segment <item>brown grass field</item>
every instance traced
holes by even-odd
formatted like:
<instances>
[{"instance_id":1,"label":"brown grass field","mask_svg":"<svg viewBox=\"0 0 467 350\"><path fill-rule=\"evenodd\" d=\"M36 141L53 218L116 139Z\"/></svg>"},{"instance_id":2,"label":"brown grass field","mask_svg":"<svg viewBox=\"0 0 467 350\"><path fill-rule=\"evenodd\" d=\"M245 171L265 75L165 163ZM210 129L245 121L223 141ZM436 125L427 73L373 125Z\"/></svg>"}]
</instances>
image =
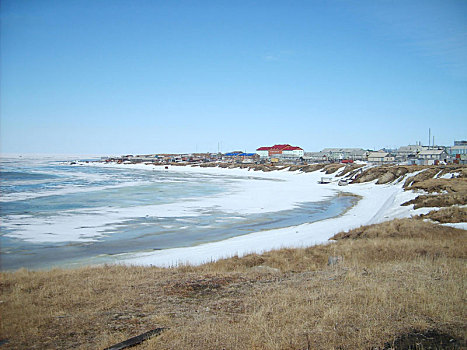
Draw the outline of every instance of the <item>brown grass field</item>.
<instances>
[{"instance_id":1,"label":"brown grass field","mask_svg":"<svg viewBox=\"0 0 467 350\"><path fill-rule=\"evenodd\" d=\"M300 249L287 249L239 258L232 258L196 267L187 266L167 269L147 267L104 266L70 270L32 271L22 270L12 273L1 273L1 338L10 340L1 349L101 349L154 328L163 327L170 329L136 347L142 349L380 349L403 334L431 330L450 335L460 349L465 346L466 330L467 235L465 231L412 219L403 219L357 229L337 235L335 243ZM328 266L328 257L339 257L337 264Z\"/></svg>"},{"instance_id":2,"label":"brown grass field","mask_svg":"<svg viewBox=\"0 0 467 350\"><path fill-rule=\"evenodd\" d=\"M466 289L467 275L467 235L465 231L414 218L391 221L340 233L333 237L333 243L298 249L286 249L226 259L199 266L183 266L171 268L112 266L90 267L70 270L30 271L1 272L0 314L1 318L0 339L5 341L0 349L102 349L155 328L164 327L165 331L133 349L393 349L466 349L467 329ZM428 218L440 221L455 214L465 219L465 209L455 212L429 213Z\"/></svg>"}]
</instances>

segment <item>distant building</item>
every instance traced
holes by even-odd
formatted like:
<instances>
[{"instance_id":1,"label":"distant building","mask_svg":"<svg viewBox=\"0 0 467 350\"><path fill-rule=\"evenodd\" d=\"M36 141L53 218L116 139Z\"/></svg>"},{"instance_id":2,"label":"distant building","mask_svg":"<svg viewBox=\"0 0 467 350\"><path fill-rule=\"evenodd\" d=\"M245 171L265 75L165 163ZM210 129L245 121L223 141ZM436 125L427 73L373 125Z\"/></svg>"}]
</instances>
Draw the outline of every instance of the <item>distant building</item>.
<instances>
[{"instance_id":1,"label":"distant building","mask_svg":"<svg viewBox=\"0 0 467 350\"><path fill-rule=\"evenodd\" d=\"M410 161L408 162L414 163L417 158L418 160L418 155L420 151L426 150L429 148L421 145L409 145L407 146L402 146L395 151L395 157L397 162L405 162Z\"/></svg>"},{"instance_id":2,"label":"distant building","mask_svg":"<svg viewBox=\"0 0 467 350\"><path fill-rule=\"evenodd\" d=\"M327 155L326 153L320 152L305 152L303 158L305 161L310 162L321 162L326 161L328 160Z\"/></svg>"},{"instance_id":3,"label":"distant building","mask_svg":"<svg viewBox=\"0 0 467 350\"><path fill-rule=\"evenodd\" d=\"M225 161L229 162L242 163L253 163L259 158L257 154L255 153L246 153L242 151L233 151L235 152L230 152L223 155L222 159Z\"/></svg>"},{"instance_id":4,"label":"distant building","mask_svg":"<svg viewBox=\"0 0 467 350\"><path fill-rule=\"evenodd\" d=\"M283 147L282 154L287 157L298 158L303 157L304 153L304 151L302 148L293 146L288 146L284 148Z\"/></svg>"},{"instance_id":5,"label":"distant building","mask_svg":"<svg viewBox=\"0 0 467 350\"><path fill-rule=\"evenodd\" d=\"M261 158L265 158L269 157L269 149L272 147L261 147L256 150L256 154L260 156Z\"/></svg>"},{"instance_id":6,"label":"distant building","mask_svg":"<svg viewBox=\"0 0 467 350\"><path fill-rule=\"evenodd\" d=\"M240 156L238 155L245 153L242 151L232 151L234 152L230 152L223 155L229 157L233 157Z\"/></svg>"},{"instance_id":7,"label":"distant building","mask_svg":"<svg viewBox=\"0 0 467 350\"><path fill-rule=\"evenodd\" d=\"M368 156L368 162L373 163L381 164L386 163L390 163L395 161L395 157L389 153L382 151L379 151L375 152L370 152Z\"/></svg>"},{"instance_id":8,"label":"distant building","mask_svg":"<svg viewBox=\"0 0 467 350\"><path fill-rule=\"evenodd\" d=\"M432 161L446 161L450 157L449 156L444 149L429 149L427 150L423 150L418 153L418 158L425 161L427 160Z\"/></svg>"},{"instance_id":9,"label":"distant building","mask_svg":"<svg viewBox=\"0 0 467 350\"><path fill-rule=\"evenodd\" d=\"M346 159L357 160L364 160L368 152L361 148L326 148L321 151L321 153L325 154L328 159L334 161L338 161Z\"/></svg>"},{"instance_id":10,"label":"distant building","mask_svg":"<svg viewBox=\"0 0 467 350\"><path fill-rule=\"evenodd\" d=\"M302 148L289 145L290 144L282 144L278 145L275 145L271 147L261 147L256 150L256 154L258 154L261 158L272 157L278 155L282 155L287 158L298 158L303 157L304 151Z\"/></svg>"},{"instance_id":11,"label":"distant building","mask_svg":"<svg viewBox=\"0 0 467 350\"><path fill-rule=\"evenodd\" d=\"M450 154L453 158L457 158L457 159L461 158L462 155L467 155L467 141L454 141L454 146L450 148Z\"/></svg>"},{"instance_id":12,"label":"distant building","mask_svg":"<svg viewBox=\"0 0 467 350\"><path fill-rule=\"evenodd\" d=\"M419 145L409 145L407 146L401 146L396 152L397 155L402 157L409 158L416 157L417 154L421 151L425 149L426 149L426 147Z\"/></svg>"},{"instance_id":13,"label":"distant building","mask_svg":"<svg viewBox=\"0 0 467 350\"><path fill-rule=\"evenodd\" d=\"M122 157L125 158L133 163L152 162L156 159L157 159L157 155L153 154L149 154L145 155L129 155Z\"/></svg>"},{"instance_id":14,"label":"distant building","mask_svg":"<svg viewBox=\"0 0 467 350\"><path fill-rule=\"evenodd\" d=\"M256 153L252 153L238 152L232 152L230 153L226 153L225 156L242 157L255 157L256 155Z\"/></svg>"},{"instance_id":15,"label":"distant building","mask_svg":"<svg viewBox=\"0 0 467 350\"><path fill-rule=\"evenodd\" d=\"M290 145L286 144L278 144L280 145L275 145L271 147L270 148L268 152L269 152L269 156L277 155L278 154L282 154L282 151Z\"/></svg>"}]
</instances>

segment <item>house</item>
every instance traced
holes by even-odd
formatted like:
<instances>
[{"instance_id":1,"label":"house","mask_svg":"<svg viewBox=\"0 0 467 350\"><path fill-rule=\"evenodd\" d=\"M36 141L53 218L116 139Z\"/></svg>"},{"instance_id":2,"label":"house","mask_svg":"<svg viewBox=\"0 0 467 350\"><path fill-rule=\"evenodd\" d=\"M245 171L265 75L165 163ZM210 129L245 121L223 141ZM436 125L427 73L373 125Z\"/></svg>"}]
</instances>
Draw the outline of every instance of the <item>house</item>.
<instances>
[{"instance_id":1,"label":"house","mask_svg":"<svg viewBox=\"0 0 467 350\"><path fill-rule=\"evenodd\" d=\"M157 155L153 154L147 154L145 155L141 155L129 156L128 159L130 161L133 163L154 162L153 161L157 160Z\"/></svg>"},{"instance_id":2,"label":"house","mask_svg":"<svg viewBox=\"0 0 467 350\"><path fill-rule=\"evenodd\" d=\"M450 155L454 158L460 158L461 155L467 155L467 141L454 141L454 146L450 148Z\"/></svg>"},{"instance_id":3,"label":"house","mask_svg":"<svg viewBox=\"0 0 467 350\"><path fill-rule=\"evenodd\" d=\"M269 156L277 155L278 154L282 154L283 150L291 145L285 144L277 144L279 145L275 145L269 148Z\"/></svg>"},{"instance_id":4,"label":"house","mask_svg":"<svg viewBox=\"0 0 467 350\"><path fill-rule=\"evenodd\" d=\"M423 150L419 152L417 157L425 163L425 165L431 165L436 163L440 161L442 161L446 162L449 157L448 153L443 149L430 149L426 150Z\"/></svg>"},{"instance_id":5,"label":"house","mask_svg":"<svg viewBox=\"0 0 467 350\"><path fill-rule=\"evenodd\" d=\"M454 146L450 147L449 149L449 153L452 158L453 158L453 162L459 164L466 164L467 160L467 141L454 141Z\"/></svg>"},{"instance_id":6,"label":"house","mask_svg":"<svg viewBox=\"0 0 467 350\"><path fill-rule=\"evenodd\" d=\"M327 154L322 152L305 152L303 158L306 162L322 162L327 161Z\"/></svg>"},{"instance_id":7,"label":"house","mask_svg":"<svg viewBox=\"0 0 467 350\"><path fill-rule=\"evenodd\" d=\"M237 157L239 156L244 152L240 151L235 151L227 153L224 155L227 157Z\"/></svg>"},{"instance_id":8,"label":"house","mask_svg":"<svg viewBox=\"0 0 467 350\"><path fill-rule=\"evenodd\" d=\"M419 152L418 157L421 159L429 159L442 160L447 159L448 155L445 150L441 149L429 149L427 150L423 150Z\"/></svg>"},{"instance_id":9,"label":"house","mask_svg":"<svg viewBox=\"0 0 467 350\"><path fill-rule=\"evenodd\" d=\"M458 155L463 154L467 154L467 145L460 145L458 146L454 146L450 148L450 153L454 158Z\"/></svg>"},{"instance_id":10,"label":"house","mask_svg":"<svg viewBox=\"0 0 467 350\"><path fill-rule=\"evenodd\" d=\"M418 153L422 151L427 149L428 148L420 145L409 145L407 146L402 146L395 152L396 156L399 161L405 161L409 159L414 159L417 157Z\"/></svg>"},{"instance_id":11,"label":"house","mask_svg":"<svg viewBox=\"0 0 467 350\"><path fill-rule=\"evenodd\" d=\"M271 147L261 147L256 150L256 154L257 154L262 158L270 157L279 155L283 155L286 158L298 158L303 157L304 153L303 149L299 147L292 146L288 144L278 144Z\"/></svg>"},{"instance_id":12,"label":"house","mask_svg":"<svg viewBox=\"0 0 467 350\"><path fill-rule=\"evenodd\" d=\"M261 147L256 150L256 154L260 156L262 158L267 158L269 155L269 149L272 147Z\"/></svg>"},{"instance_id":13,"label":"house","mask_svg":"<svg viewBox=\"0 0 467 350\"><path fill-rule=\"evenodd\" d=\"M246 153L242 151L233 151L235 152L231 152L224 154L223 159L224 160L228 162L245 163L253 163L257 160L258 156L256 153Z\"/></svg>"},{"instance_id":14,"label":"house","mask_svg":"<svg viewBox=\"0 0 467 350\"><path fill-rule=\"evenodd\" d=\"M302 148L288 145L290 146L288 146L282 149L282 155L283 155L289 158L298 158L303 157L304 153L304 151Z\"/></svg>"},{"instance_id":15,"label":"house","mask_svg":"<svg viewBox=\"0 0 467 350\"><path fill-rule=\"evenodd\" d=\"M390 163L395 161L395 157L389 153L382 151L379 151L375 152L371 152L368 156L368 162L373 163L381 164L386 163Z\"/></svg>"},{"instance_id":16,"label":"house","mask_svg":"<svg viewBox=\"0 0 467 350\"><path fill-rule=\"evenodd\" d=\"M360 160L364 160L367 152L361 148L326 148L321 151L321 153L324 153L329 160L338 161L345 159Z\"/></svg>"}]
</instances>

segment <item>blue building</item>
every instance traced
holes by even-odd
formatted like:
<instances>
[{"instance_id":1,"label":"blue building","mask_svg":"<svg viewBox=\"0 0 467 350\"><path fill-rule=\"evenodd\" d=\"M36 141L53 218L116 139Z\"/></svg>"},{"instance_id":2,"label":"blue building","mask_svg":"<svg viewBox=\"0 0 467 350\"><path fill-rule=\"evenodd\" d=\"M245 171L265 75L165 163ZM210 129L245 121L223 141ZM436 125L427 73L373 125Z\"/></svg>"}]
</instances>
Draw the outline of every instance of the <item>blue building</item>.
<instances>
[{"instance_id":1,"label":"blue building","mask_svg":"<svg viewBox=\"0 0 467 350\"><path fill-rule=\"evenodd\" d=\"M465 156L467 153L467 141L454 141L454 146L450 148L450 155L455 158L460 158L462 154L463 155Z\"/></svg>"}]
</instances>

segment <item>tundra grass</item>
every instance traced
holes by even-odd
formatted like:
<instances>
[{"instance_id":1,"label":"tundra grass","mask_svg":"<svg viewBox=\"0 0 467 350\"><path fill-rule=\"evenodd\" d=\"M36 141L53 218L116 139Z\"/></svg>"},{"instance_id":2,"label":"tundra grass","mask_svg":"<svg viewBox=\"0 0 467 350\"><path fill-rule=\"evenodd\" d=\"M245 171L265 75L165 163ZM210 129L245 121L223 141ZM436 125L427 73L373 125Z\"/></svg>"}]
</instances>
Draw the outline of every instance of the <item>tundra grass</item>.
<instances>
[{"instance_id":1,"label":"tundra grass","mask_svg":"<svg viewBox=\"0 0 467 350\"><path fill-rule=\"evenodd\" d=\"M90 267L73 270L27 271L5 272L1 274L1 339L8 339L1 349L101 349L157 327L168 328L162 334L139 345L136 349L348 349L381 348L401 335L416 330L420 332L434 330L450 335L463 342L466 338L467 236L465 231L413 219L404 219L361 228L337 235L334 243L305 248L280 250L226 259L199 266L182 266L170 268L115 266ZM328 257L336 257L337 264L328 265Z\"/></svg>"}]
</instances>

